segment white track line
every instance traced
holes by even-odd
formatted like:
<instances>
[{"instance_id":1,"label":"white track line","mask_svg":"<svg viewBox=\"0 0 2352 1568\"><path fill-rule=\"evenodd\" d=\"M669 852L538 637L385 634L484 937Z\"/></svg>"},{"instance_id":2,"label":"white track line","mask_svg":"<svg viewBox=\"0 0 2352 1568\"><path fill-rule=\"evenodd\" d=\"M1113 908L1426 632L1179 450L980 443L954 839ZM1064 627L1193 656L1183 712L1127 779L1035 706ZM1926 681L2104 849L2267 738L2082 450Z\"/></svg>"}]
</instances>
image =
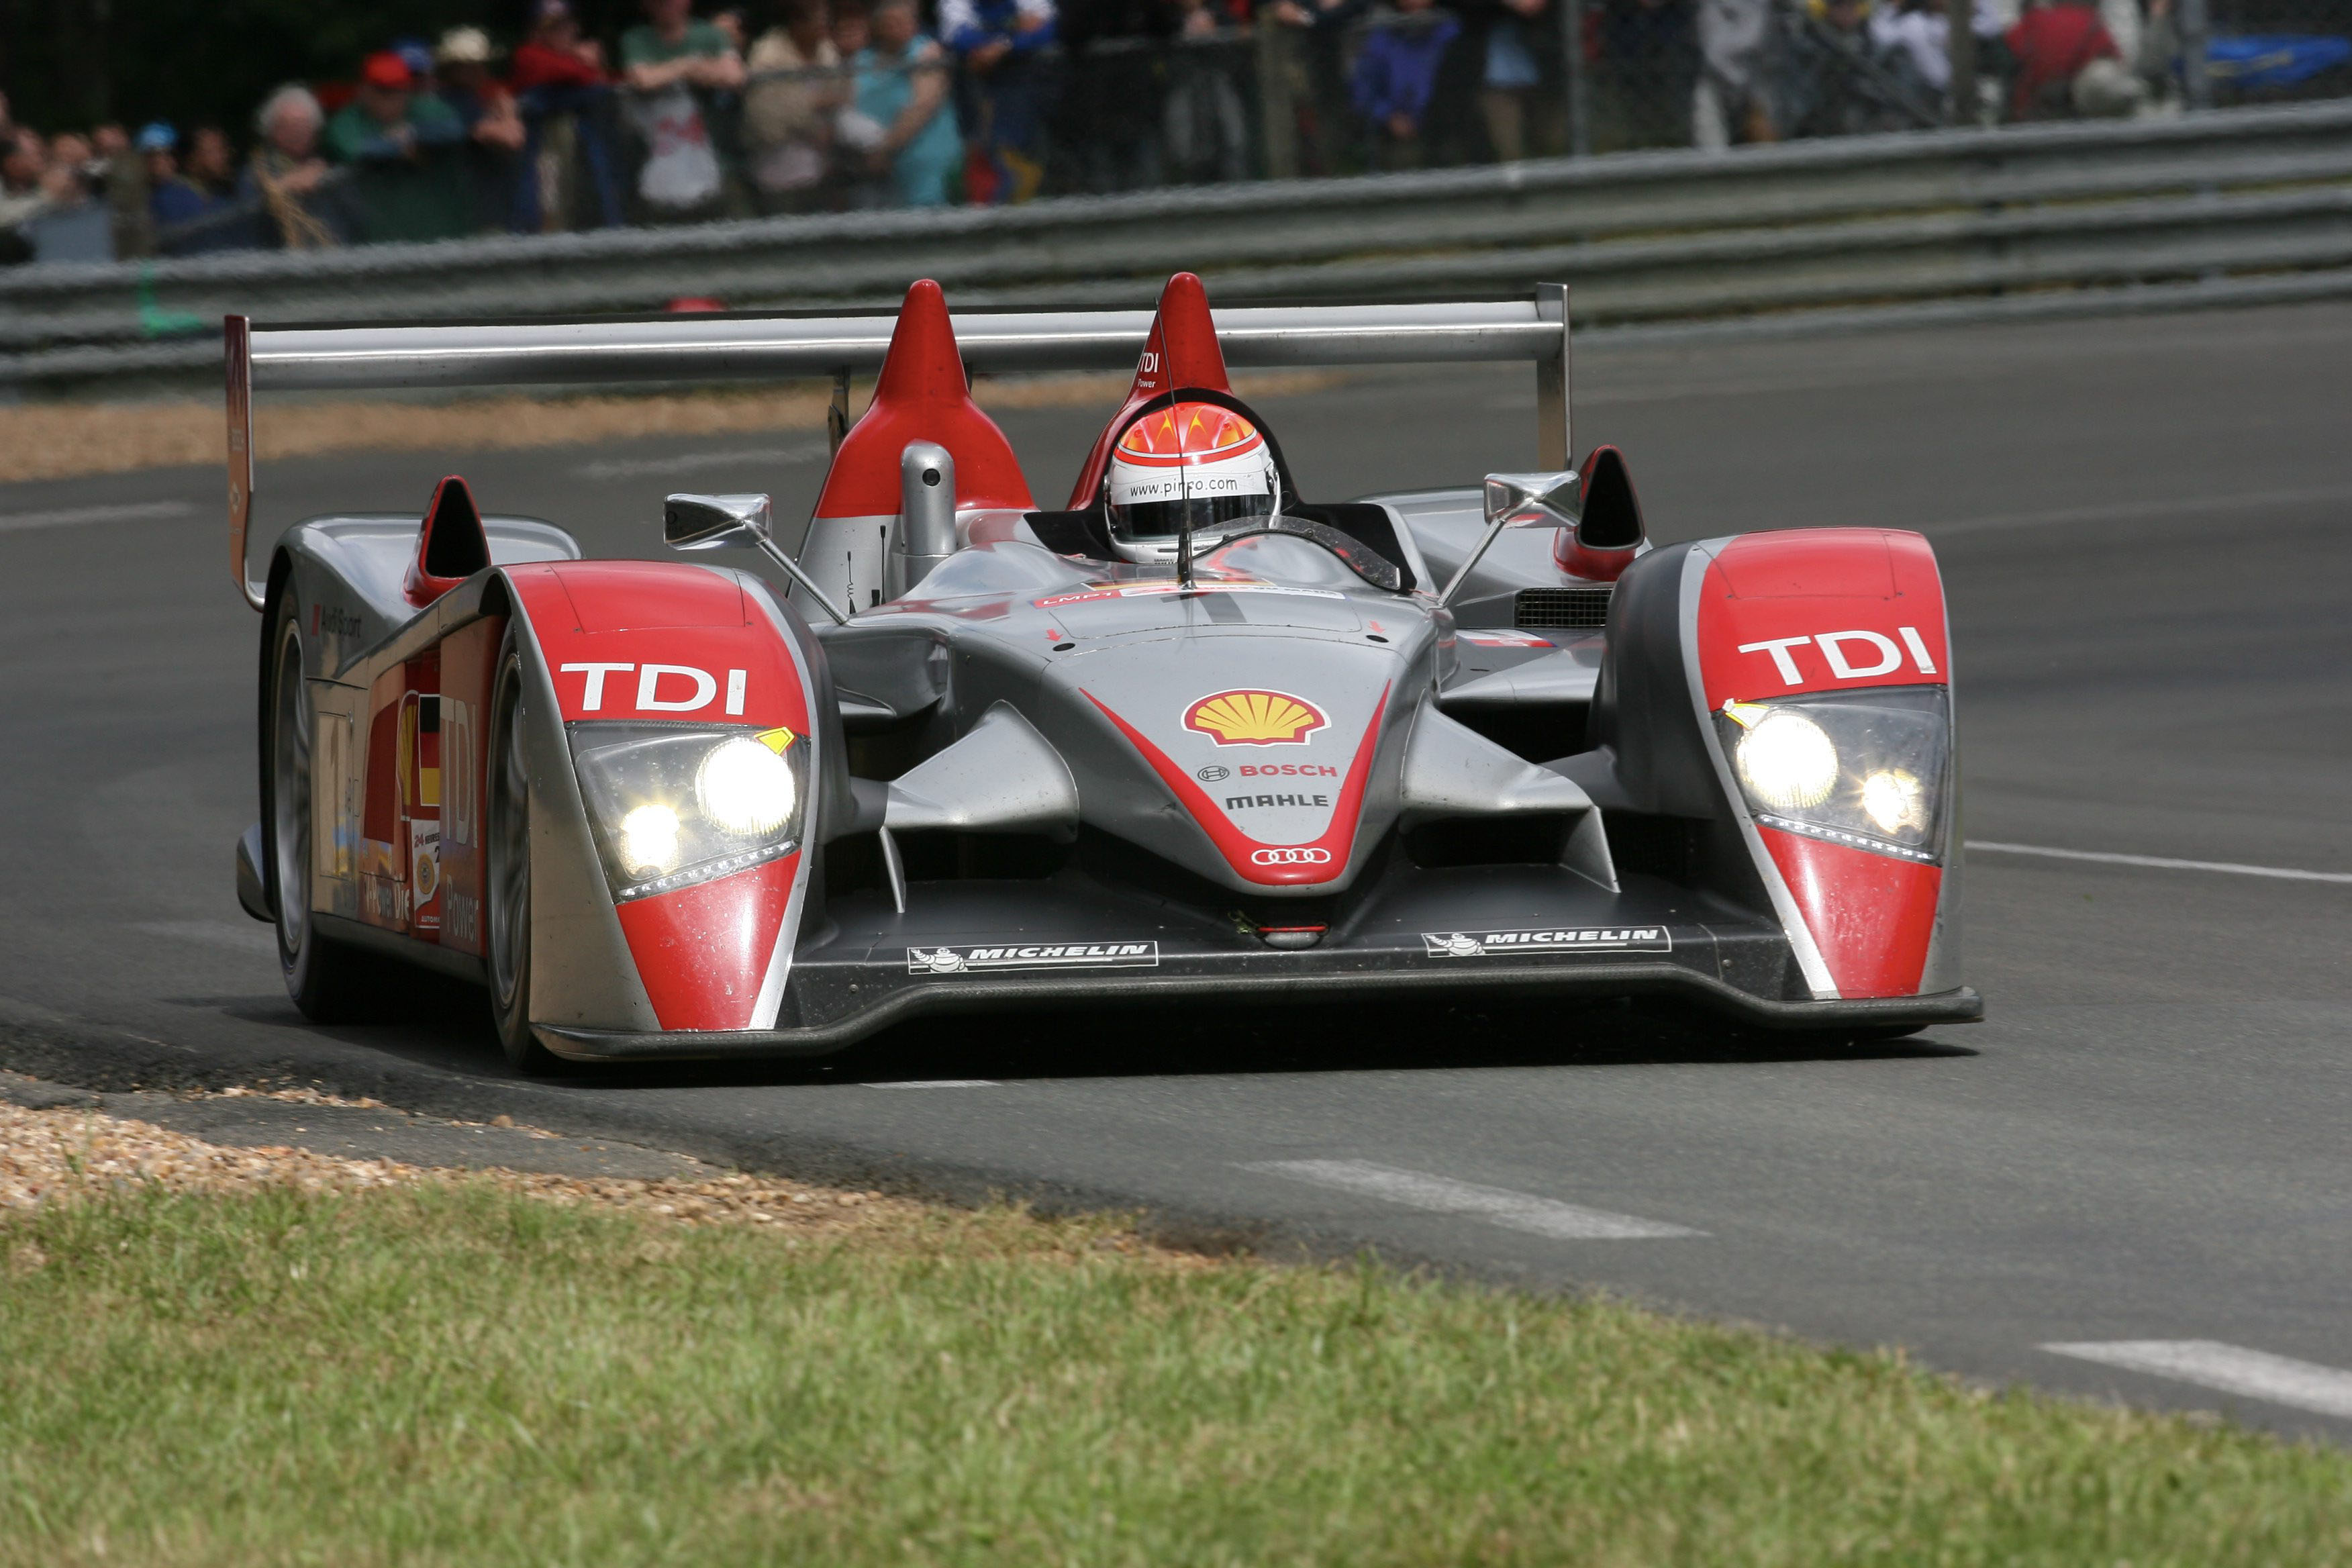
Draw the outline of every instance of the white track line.
<instances>
[{"instance_id":1,"label":"white track line","mask_svg":"<svg viewBox=\"0 0 2352 1568\"><path fill-rule=\"evenodd\" d=\"M123 503L0 515L0 533L59 527L156 520L184 516L196 510L193 504L181 500L137 503Z\"/></svg>"},{"instance_id":2,"label":"white track line","mask_svg":"<svg viewBox=\"0 0 2352 1568\"><path fill-rule=\"evenodd\" d=\"M1430 1212L1475 1215L1496 1226L1555 1238L1573 1240L1685 1237L1704 1236L1704 1232L1528 1194L1360 1161L1305 1160L1247 1163L1242 1168L1378 1198Z\"/></svg>"},{"instance_id":3,"label":"white track line","mask_svg":"<svg viewBox=\"0 0 2352 1568\"><path fill-rule=\"evenodd\" d=\"M2157 868L2204 871L2280 879L2344 884L2352 882L2352 873L2330 872L2116 853L2083 851L2001 842L1966 840L1966 849Z\"/></svg>"},{"instance_id":4,"label":"white track line","mask_svg":"<svg viewBox=\"0 0 2352 1568\"><path fill-rule=\"evenodd\" d=\"M963 1089L991 1087L1001 1087L997 1080L962 1079L944 1079L940 1080L904 1080L866 1082L862 1087L889 1089Z\"/></svg>"},{"instance_id":5,"label":"white track line","mask_svg":"<svg viewBox=\"0 0 2352 1568\"><path fill-rule=\"evenodd\" d=\"M2352 1419L2352 1372L2215 1342L2193 1340L2048 1343L2039 1347L2045 1351L2341 1418Z\"/></svg>"}]
</instances>

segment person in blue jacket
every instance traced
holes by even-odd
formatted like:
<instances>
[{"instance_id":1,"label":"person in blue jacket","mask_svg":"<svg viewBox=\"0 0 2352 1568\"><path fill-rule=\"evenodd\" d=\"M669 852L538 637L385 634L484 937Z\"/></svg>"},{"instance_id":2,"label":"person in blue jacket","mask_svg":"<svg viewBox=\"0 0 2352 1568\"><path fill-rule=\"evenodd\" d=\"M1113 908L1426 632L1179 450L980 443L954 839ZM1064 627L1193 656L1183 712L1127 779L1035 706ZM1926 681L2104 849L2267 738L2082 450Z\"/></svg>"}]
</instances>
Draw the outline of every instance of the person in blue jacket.
<instances>
[{"instance_id":1,"label":"person in blue jacket","mask_svg":"<svg viewBox=\"0 0 2352 1568\"><path fill-rule=\"evenodd\" d=\"M1371 132L1381 166L1393 170L1418 167L1424 156L1423 132L1443 61L1461 29L1458 20L1446 12L1433 9L1433 0L1391 0L1393 13L1376 21L1368 32L1351 79L1351 101Z\"/></svg>"},{"instance_id":2,"label":"person in blue jacket","mask_svg":"<svg viewBox=\"0 0 2352 1568\"><path fill-rule=\"evenodd\" d=\"M236 198L235 153L224 132L214 126L200 127L188 137L184 155L174 164L171 155L177 139L171 125L159 121L142 130L137 144L149 157L150 186L149 207L161 255L188 255L253 247L260 242L250 214Z\"/></svg>"},{"instance_id":3,"label":"person in blue jacket","mask_svg":"<svg viewBox=\"0 0 2352 1568\"><path fill-rule=\"evenodd\" d=\"M1055 0L940 0L941 39L961 62L963 107L969 139L983 155L984 163L972 172L971 198L991 204L1024 201L1035 195L1044 176L1043 133L1051 82L1043 51L1055 39Z\"/></svg>"}]
</instances>

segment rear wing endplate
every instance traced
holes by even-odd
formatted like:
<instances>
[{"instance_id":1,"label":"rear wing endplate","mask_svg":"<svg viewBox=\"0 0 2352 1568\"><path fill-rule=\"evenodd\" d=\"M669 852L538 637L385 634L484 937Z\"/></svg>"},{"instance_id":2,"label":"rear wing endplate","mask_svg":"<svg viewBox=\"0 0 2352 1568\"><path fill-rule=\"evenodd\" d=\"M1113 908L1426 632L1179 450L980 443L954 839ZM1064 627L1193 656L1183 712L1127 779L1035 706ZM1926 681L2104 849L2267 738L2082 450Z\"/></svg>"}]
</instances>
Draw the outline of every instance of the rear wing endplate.
<instances>
[{"instance_id":1,"label":"rear wing endplate","mask_svg":"<svg viewBox=\"0 0 2352 1568\"><path fill-rule=\"evenodd\" d=\"M896 312L833 317L679 318L486 325L257 327L242 315L225 319L229 521L233 574L249 605L261 609L265 586L248 579L246 549L254 496L253 392L260 390L419 389L650 381L678 383L828 377L835 383L838 428L845 419L848 377L880 368L896 321ZM1220 345L1229 366L1255 368L1519 360L1535 364L1539 468L1556 470L1570 466L1570 354L1567 286L1538 283L1529 299L1496 301L1222 309L1214 313ZM1150 310L956 313L950 320L971 373L1130 369L1144 349L1154 315Z\"/></svg>"}]
</instances>

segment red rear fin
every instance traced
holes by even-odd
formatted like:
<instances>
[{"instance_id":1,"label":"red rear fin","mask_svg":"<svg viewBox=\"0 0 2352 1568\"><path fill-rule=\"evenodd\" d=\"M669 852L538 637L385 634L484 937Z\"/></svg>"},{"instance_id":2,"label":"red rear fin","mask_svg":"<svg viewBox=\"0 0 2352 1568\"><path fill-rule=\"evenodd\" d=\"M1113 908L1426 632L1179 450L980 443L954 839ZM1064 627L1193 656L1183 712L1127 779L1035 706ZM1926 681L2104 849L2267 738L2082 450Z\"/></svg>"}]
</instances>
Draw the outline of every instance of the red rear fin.
<instances>
[{"instance_id":1,"label":"red rear fin","mask_svg":"<svg viewBox=\"0 0 2352 1568\"><path fill-rule=\"evenodd\" d=\"M1103 430L1080 475L1067 505L1073 511L1093 504L1112 446L1138 407L1170 389L1200 388L1231 395L1231 388L1204 287L1196 274L1179 271L1165 285L1129 397Z\"/></svg>"},{"instance_id":2,"label":"red rear fin","mask_svg":"<svg viewBox=\"0 0 2352 1568\"><path fill-rule=\"evenodd\" d=\"M464 478L451 474L439 481L421 524L417 554L406 574L403 588L410 604L421 609L471 575L491 564L489 546L481 516Z\"/></svg>"},{"instance_id":3,"label":"red rear fin","mask_svg":"<svg viewBox=\"0 0 2352 1568\"><path fill-rule=\"evenodd\" d=\"M895 514L900 510L900 456L908 442L929 439L945 447L955 458L958 507L997 507L1033 510L1035 504L1003 431L973 402L942 292L938 283L923 279L911 286L902 305L874 396L866 411L847 433L833 461L814 514L818 517L867 517Z\"/></svg>"}]
</instances>

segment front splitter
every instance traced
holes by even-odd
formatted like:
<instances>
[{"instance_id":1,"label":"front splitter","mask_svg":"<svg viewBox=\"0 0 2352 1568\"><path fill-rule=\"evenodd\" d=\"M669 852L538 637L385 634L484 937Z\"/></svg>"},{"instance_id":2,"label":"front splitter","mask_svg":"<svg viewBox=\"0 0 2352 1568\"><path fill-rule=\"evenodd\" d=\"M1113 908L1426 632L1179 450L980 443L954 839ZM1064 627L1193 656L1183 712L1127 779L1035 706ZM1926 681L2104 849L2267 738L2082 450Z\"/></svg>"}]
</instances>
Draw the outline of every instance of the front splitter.
<instances>
[{"instance_id":1,"label":"front splitter","mask_svg":"<svg viewBox=\"0 0 2352 1568\"><path fill-rule=\"evenodd\" d=\"M840 1050L887 1026L923 1016L1027 1009L1123 1008L1170 1004L1273 1004L1507 995L1516 1000L1549 995L1584 997L1673 995L1750 1026L1774 1030L1869 1033L1979 1021L1983 999L1971 988L1920 996L1789 1001L1757 996L1697 971L1670 963L1549 963L1348 972L1201 975L1037 974L956 977L950 981L901 984L866 1007L820 1025L768 1030L633 1032L535 1024L540 1041L558 1057L581 1061L696 1060L821 1056Z\"/></svg>"}]
</instances>

